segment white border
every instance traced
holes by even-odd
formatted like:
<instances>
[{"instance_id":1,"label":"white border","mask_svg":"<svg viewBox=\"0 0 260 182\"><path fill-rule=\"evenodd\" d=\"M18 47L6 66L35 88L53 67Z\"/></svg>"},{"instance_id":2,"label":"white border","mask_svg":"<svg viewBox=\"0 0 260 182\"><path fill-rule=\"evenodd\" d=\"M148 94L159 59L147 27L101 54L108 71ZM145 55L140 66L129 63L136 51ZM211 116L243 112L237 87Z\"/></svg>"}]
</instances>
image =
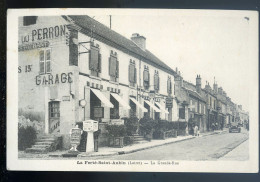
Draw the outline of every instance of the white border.
<instances>
[{"instance_id":1,"label":"white border","mask_svg":"<svg viewBox=\"0 0 260 182\"><path fill-rule=\"evenodd\" d=\"M258 102L259 98L258 93L258 45L258 12L254 11L240 11L208 10L182 10L134 9L22 9L18 10L14 9L9 9L7 13L7 169L10 170L57 171L142 171L175 172L232 172L236 173L240 172L247 173L256 173L259 169L258 149L259 137L258 124L259 120L258 115ZM250 48L249 59L255 63L255 70L252 70L251 75L248 75L250 82L248 86L250 87L250 131L249 135L250 157L249 161L240 162L220 161L177 161L181 164L177 166L141 165L143 166L134 165L130 166L126 165L78 165L76 160L18 160L17 140L18 126L18 75L17 71L18 63L18 17L26 15L48 16L67 15L76 15L93 14L102 15L106 14L119 15L141 15L145 13L146 15L183 16L181 15L203 16L211 16L213 15L221 17L230 16L228 17L239 16L243 17L245 16L250 17L250 24L251 24L249 32L249 42Z\"/></svg>"}]
</instances>

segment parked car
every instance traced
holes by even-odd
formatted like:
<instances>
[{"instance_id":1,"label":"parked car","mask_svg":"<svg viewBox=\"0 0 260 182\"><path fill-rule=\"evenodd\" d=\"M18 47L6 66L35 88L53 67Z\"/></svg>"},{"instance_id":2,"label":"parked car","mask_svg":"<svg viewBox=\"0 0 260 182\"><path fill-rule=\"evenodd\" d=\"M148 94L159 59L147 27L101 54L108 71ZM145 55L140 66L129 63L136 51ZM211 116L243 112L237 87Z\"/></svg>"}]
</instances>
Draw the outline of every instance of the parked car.
<instances>
[{"instance_id":1,"label":"parked car","mask_svg":"<svg viewBox=\"0 0 260 182\"><path fill-rule=\"evenodd\" d=\"M229 133L235 132L240 133L241 131L241 129L239 125L238 124L236 125L231 125L229 129Z\"/></svg>"}]
</instances>

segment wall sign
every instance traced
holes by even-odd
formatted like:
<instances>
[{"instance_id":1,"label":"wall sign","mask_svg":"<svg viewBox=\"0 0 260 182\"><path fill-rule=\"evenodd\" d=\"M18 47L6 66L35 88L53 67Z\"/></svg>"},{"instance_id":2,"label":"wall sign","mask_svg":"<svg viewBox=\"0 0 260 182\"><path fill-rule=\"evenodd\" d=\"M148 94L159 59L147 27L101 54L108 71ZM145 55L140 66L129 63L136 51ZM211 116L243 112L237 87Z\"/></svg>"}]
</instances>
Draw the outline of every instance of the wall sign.
<instances>
[{"instance_id":1,"label":"wall sign","mask_svg":"<svg viewBox=\"0 0 260 182\"><path fill-rule=\"evenodd\" d=\"M111 122L112 125L124 125L124 120L120 119L112 119Z\"/></svg>"},{"instance_id":2,"label":"wall sign","mask_svg":"<svg viewBox=\"0 0 260 182\"><path fill-rule=\"evenodd\" d=\"M49 41L42 41L44 42L39 42L27 44L21 45L18 46L18 50L19 52L22 51L30 50L35 49L49 47L49 43L50 45Z\"/></svg>"},{"instance_id":3,"label":"wall sign","mask_svg":"<svg viewBox=\"0 0 260 182\"><path fill-rule=\"evenodd\" d=\"M70 101L70 96L63 96L62 99L62 101Z\"/></svg>"},{"instance_id":4,"label":"wall sign","mask_svg":"<svg viewBox=\"0 0 260 182\"><path fill-rule=\"evenodd\" d=\"M55 25L57 26L47 27L41 28L32 30L31 34L24 36L21 37L21 43L37 41L39 41L47 39L57 38L58 37L65 36L66 32L66 25Z\"/></svg>"},{"instance_id":5,"label":"wall sign","mask_svg":"<svg viewBox=\"0 0 260 182\"><path fill-rule=\"evenodd\" d=\"M56 74L55 76L51 74L41 75L37 75L35 79L36 81L36 85L50 85L62 83L71 83L73 82L72 77L73 73L71 72L67 73Z\"/></svg>"},{"instance_id":6,"label":"wall sign","mask_svg":"<svg viewBox=\"0 0 260 182\"><path fill-rule=\"evenodd\" d=\"M166 108L172 108L173 106L173 98L169 97L167 97L166 100Z\"/></svg>"},{"instance_id":7,"label":"wall sign","mask_svg":"<svg viewBox=\"0 0 260 182\"><path fill-rule=\"evenodd\" d=\"M104 107L94 107L94 118L104 118Z\"/></svg>"}]
</instances>

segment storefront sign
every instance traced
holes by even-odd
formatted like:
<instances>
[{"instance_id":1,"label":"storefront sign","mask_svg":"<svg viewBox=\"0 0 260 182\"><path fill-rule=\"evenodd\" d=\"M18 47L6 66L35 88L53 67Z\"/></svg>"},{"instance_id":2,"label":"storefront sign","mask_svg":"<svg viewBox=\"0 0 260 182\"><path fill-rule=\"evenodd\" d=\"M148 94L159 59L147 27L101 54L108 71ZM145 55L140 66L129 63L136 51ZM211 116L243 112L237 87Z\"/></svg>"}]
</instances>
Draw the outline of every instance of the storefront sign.
<instances>
[{"instance_id":1,"label":"storefront sign","mask_svg":"<svg viewBox=\"0 0 260 182\"><path fill-rule=\"evenodd\" d=\"M62 101L70 101L70 96L63 96L62 99Z\"/></svg>"},{"instance_id":2,"label":"storefront sign","mask_svg":"<svg viewBox=\"0 0 260 182\"><path fill-rule=\"evenodd\" d=\"M88 121L83 121L83 130L88 132L89 131L97 131L98 129L98 121L90 120L86 120Z\"/></svg>"},{"instance_id":3,"label":"storefront sign","mask_svg":"<svg viewBox=\"0 0 260 182\"><path fill-rule=\"evenodd\" d=\"M44 42L39 42L27 44L21 45L18 46L18 50L19 52L22 51L30 50L34 49L41 48L49 47L49 43L50 45L49 41L42 41Z\"/></svg>"},{"instance_id":4,"label":"storefront sign","mask_svg":"<svg viewBox=\"0 0 260 182\"><path fill-rule=\"evenodd\" d=\"M55 76L51 74L41 75L37 75L36 78L36 85L50 85L62 83L71 83L73 82L72 77L73 73L71 72L67 73L56 74Z\"/></svg>"},{"instance_id":5,"label":"storefront sign","mask_svg":"<svg viewBox=\"0 0 260 182\"><path fill-rule=\"evenodd\" d=\"M81 136L82 133L81 129L77 128L72 128L71 131L71 136L70 141L71 145L79 145L80 144Z\"/></svg>"},{"instance_id":6,"label":"storefront sign","mask_svg":"<svg viewBox=\"0 0 260 182\"><path fill-rule=\"evenodd\" d=\"M172 108L173 106L173 98L169 97L167 97L166 100L166 108Z\"/></svg>"}]
</instances>

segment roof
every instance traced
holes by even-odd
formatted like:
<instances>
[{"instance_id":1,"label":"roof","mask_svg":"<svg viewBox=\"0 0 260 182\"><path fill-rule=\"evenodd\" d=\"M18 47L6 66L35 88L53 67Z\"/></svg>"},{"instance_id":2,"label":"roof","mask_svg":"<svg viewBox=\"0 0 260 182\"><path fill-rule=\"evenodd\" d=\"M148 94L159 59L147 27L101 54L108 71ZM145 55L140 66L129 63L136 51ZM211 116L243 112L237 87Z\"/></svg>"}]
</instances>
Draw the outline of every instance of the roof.
<instances>
[{"instance_id":1,"label":"roof","mask_svg":"<svg viewBox=\"0 0 260 182\"><path fill-rule=\"evenodd\" d=\"M195 97L204 102L206 102L204 98L198 93L192 90L185 88L183 89L187 90L188 93L194 97Z\"/></svg>"},{"instance_id":2,"label":"roof","mask_svg":"<svg viewBox=\"0 0 260 182\"><path fill-rule=\"evenodd\" d=\"M93 38L98 40L101 41L108 41L114 45L112 46L121 47L125 49L138 56L140 56L145 59L145 61L149 63L151 62L163 70L174 75L177 73L149 51L147 50L143 50L135 44L132 40L128 39L127 38L112 30L106 26L90 17L86 15L70 15L72 16L67 16L74 22L70 22L77 26L81 27L82 29L81 28L82 33L86 34L89 36L93 35ZM68 20L66 16L62 17L68 21Z\"/></svg>"}]
</instances>

